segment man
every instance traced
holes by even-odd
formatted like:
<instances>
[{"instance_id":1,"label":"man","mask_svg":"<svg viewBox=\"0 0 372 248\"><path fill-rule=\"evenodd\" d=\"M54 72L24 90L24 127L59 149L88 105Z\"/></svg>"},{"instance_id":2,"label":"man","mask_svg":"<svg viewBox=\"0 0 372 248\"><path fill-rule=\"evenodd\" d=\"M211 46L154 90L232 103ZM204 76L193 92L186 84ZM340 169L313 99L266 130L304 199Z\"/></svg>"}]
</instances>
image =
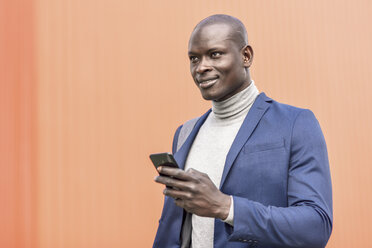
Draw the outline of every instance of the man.
<instances>
[{"instance_id":1,"label":"man","mask_svg":"<svg viewBox=\"0 0 372 248\"><path fill-rule=\"evenodd\" d=\"M155 181L170 187L164 190L165 197L164 208L153 247L167 248L177 247L325 247L332 230L332 200L330 175L325 141L318 123L311 111L297 108L279 103L269 98L263 93L259 94L250 76L249 69L253 59L253 50L248 44L245 27L238 19L225 15L215 15L202 20L192 32L189 43L190 68L192 76L204 99L212 101L212 109L199 118L183 145L177 150L181 126L176 132L173 144L173 153L181 169L170 168L165 166L158 168L163 176L156 177ZM191 224L186 222L190 216ZM185 237L191 235L191 240Z\"/></svg>"}]
</instances>

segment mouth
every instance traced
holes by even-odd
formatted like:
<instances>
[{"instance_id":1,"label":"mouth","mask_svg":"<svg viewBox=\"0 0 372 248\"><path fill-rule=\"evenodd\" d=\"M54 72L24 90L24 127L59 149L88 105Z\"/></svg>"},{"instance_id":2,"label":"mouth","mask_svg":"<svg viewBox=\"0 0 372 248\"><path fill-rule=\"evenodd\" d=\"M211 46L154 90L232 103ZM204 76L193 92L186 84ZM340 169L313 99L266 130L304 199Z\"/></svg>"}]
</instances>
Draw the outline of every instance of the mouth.
<instances>
[{"instance_id":1,"label":"mouth","mask_svg":"<svg viewBox=\"0 0 372 248\"><path fill-rule=\"evenodd\" d=\"M200 88L205 89L212 87L217 81L218 79L218 77L214 77L216 78L212 78L203 80L198 80Z\"/></svg>"}]
</instances>

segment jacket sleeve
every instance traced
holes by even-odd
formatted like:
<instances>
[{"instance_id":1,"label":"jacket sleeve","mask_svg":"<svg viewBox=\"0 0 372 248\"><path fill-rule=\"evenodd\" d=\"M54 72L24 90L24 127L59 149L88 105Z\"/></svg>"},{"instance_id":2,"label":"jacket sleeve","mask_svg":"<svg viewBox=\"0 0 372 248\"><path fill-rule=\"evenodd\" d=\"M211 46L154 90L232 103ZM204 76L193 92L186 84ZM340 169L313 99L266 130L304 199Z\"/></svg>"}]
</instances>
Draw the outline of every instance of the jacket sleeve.
<instances>
[{"instance_id":1,"label":"jacket sleeve","mask_svg":"<svg viewBox=\"0 0 372 248\"><path fill-rule=\"evenodd\" d=\"M246 242L259 244L260 246L277 247L325 247L332 230L332 194L330 173L326 145L323 135L318 122L312 112L308 110L304 110L298 114L293 124L290 148L290 160L288 170L288 188L287 192L288 200L288 207L265 206L261 203L255 202L245 198L234 196L234 226L225 225L229 234L229 241L235 241Z\"/></svg>"}]
</instances>

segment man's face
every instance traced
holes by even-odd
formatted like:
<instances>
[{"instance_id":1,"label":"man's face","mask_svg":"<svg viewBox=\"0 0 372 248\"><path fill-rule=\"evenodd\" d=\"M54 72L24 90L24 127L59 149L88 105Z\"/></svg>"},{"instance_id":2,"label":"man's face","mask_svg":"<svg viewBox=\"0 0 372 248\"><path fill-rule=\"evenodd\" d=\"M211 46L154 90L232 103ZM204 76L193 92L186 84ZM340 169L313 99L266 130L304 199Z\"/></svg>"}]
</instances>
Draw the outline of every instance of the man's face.
<instances>
[{"instance_id":1,"label":"man's face","mask_svg":"<svg viewBox=\"0 0 372 248\"><path fill-rule=\"evenodd\" d=\"M245 88L250 84L245 67L249 67L244 63L244 58L243 47L238 47L237 43L232 34L232 28L225 24L212 24L200 28L194 31L191 36L189 43L189 48L190 68L192 76L204 99L209 100L222 101L232 96Z\"/></svg>"}]
</instances>

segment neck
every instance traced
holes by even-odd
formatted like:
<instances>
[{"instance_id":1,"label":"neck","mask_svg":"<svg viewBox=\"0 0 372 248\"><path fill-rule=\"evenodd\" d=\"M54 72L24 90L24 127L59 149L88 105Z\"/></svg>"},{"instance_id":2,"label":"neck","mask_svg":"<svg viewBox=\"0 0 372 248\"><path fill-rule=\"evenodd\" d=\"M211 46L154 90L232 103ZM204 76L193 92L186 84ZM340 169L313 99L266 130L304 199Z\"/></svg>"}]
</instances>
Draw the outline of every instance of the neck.
<instances>
[{"instance_id":1,"label":"neck","mask_svg":"<svg viewBox=\"0 0 372 248\"><path fill-rule=\"evenodd\" d=\"M249 109L252 104L259 93L257 88L252 80L248 86L241 91L237 93L229 98L225 100L217 102L218 101L212 101L212 110L217 119L224 119L233 117L245 112L245 110Z\"/></svg>"}]
</instances>

